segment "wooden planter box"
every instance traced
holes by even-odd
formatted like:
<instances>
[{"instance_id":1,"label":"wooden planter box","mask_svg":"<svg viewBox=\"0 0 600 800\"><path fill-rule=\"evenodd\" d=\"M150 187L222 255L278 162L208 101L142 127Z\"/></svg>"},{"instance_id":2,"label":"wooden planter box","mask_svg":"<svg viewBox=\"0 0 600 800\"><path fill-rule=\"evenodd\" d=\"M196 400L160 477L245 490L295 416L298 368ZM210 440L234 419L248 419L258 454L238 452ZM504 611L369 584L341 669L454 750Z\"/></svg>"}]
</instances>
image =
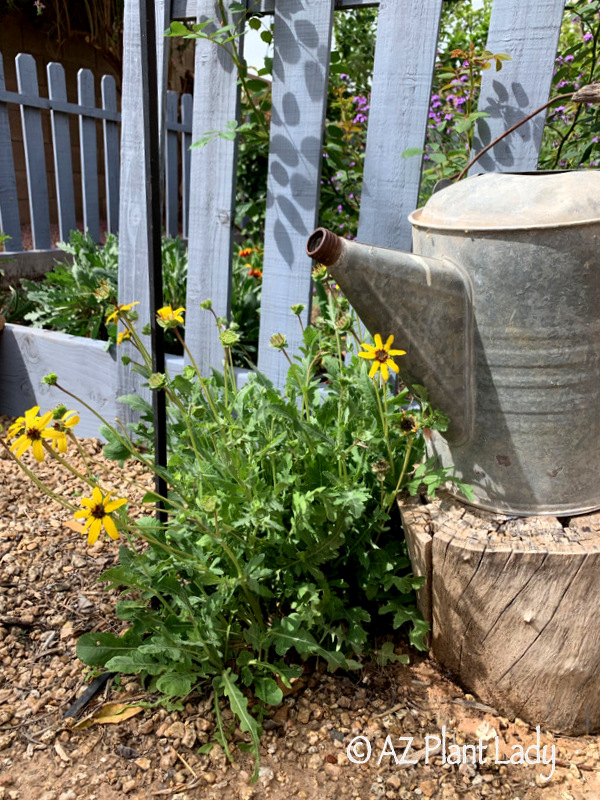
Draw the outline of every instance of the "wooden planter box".
<instances>
[{"instance_id":1,"label":"wooden planter box","mask_svg":"<svg viewBox=\"0 0 600 800\"><path fill-rule=\"evenodd\" d=\"M110 423L114 423L115 417L123 412L116 399L119 395L117 380L117 353L114 347L107 351L105 342L8 323L0 334L0 413L11 416L21 416L26 410L38 404L43 412L60 403L79 412L80 420L76 433L82 437L98 437L101 421L90 411L55 387L42 384L42 378L51 371L57 374L60 384L93 408ZM183 357L167 356L167 369L172 376L183 370Z\"/></svg>"},{"instance_id":2,"label":"wooden planter box","mask_svg":"<svg viewBox=\"0 0 600 800\"><path fill-rule=\"evenodd\" d=\"M62 403L79 412L80 420L76 432L79 437L100 437L99 428L102 423L93 413L55 387L44 385L41 379L50 372L56 373L60 384L98 412L108 422L113 424L117 415L124 420L127 408L117 403L117 397L124 392L118 386L118 351L113 347L107 351L105 342L20 325L6 324L0 335L0 414L17 417L33 406L39 405L42 412ZM181 373L184 367L183 356L166 355L166 368L171 377ZM238 386L243 385L249 373L247 369L235 368ZM149 397L148 390L144 389L145 396Z\"/></svg>"}]
</instances>

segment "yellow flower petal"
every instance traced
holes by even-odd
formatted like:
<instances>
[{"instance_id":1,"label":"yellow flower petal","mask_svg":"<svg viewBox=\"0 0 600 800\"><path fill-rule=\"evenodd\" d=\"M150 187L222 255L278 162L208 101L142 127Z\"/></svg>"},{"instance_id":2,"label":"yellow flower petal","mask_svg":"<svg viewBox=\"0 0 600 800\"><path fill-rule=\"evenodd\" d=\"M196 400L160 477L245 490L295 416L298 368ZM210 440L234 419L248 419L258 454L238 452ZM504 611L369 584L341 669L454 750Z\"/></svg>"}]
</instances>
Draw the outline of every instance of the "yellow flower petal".
<instances>
[{"instance_id":1,"label":"yellow flower petal","mask_svg":"<svg viewBox=\"0 0 600 800\"><path fill-rule=\"evenodd\" d=\"M26 451L30 444L30 441L26 434L22 434L11 444L10 448L10 452L14 453L18 459L25 451Z\"/></svg>"},{"instance_id":2,"label":"yellow flower petal","mask_svg":"<svg viewBox=\"0 0 600 800\"><path fill-rule=\"evenodd\" d=\"M41 417L36 420L35 425L40 432L43 429L49 424L53 417L52 411L48 411Z\"/></svg>"},{"instance_id":3,"label":"yellow flower petal","mask_svg":"<svg viewBox=\"0 0 600 800\"><path fill-rule=\"evenodd\" d=\"M94 502L95 505L99 505L102 504L103 500L102 492L101 491L98 487L94 487L92 491L92 498Z\"/></svg>"},{"instance_id":4,"label":"yellow flower petal","mask_svg":"<svg viewBox=\"0 0 600 800\"><path fill-rule=\"evenodd\" d=\"M367 353L360 352L357 356L367 359L374 359L375 357L375 352Z\"/></svg>"},{"instance_id":5,"label":"yellow flower petal","mask_svg":"<svg viewBox=\"0 0 600 800\"><path fill-rule=\"evenodd\" d=\"M389 335L389 336L384 346L384 349L389 352L389 349L393 343L394 339L394 335Z\"/></svg>"},{"instance_id":6,"label":"yellow flower petal","mask_svg":"<svg viewBox=\"0 0 600 800\"><path fill-rule=\"evenodd\" d=\"M37 462L43 462L45 454L43 445L41 440L37 439L32 442L32 446L33 454Z\"/></svg>"},{"instance_id":7,"label":"yellow flower petal","mask_svg":"<svg viewBox=\"0 0 600 800\"><path fill-rule=\"evenodd\" d=\"M104 506L105 512L109 514L116 510L127 502L126 498L121 498L119 499L108 502L108 504L105 500Z\"/></svg>"},{"instance_id":8,"label":"yellow flower petal","mask_svg":"<svg viewBox=\"0 0 600 800\"><path fill-rule=\"evenodd\" d=\"M374 353L376 352L377 348L373 345L366 343L361 343L361 347L367 350L367 351L371 351Z\"/></svg>"},{"instance_id":9,"label":"yellow flower petal","mask_svg":"<svg viewBox=\"0 0 600 800\"><path fill-rule=\"evenodd\" d=\"M381 365L381 362L375 360L369 372L369 378L373 378L377 372Z\"/></svg>"},{"instance_id":10,"label":"yellow flower petal","mask_svg":"<svg viewBox=\"0 0 600 800\"><path fill-rule=\"evenodd\" d=\"M386 381L387 381L389 377L388 362L382 362L380 367L382 376L385 382Z\"/></svg>"},{"instance_id":11,"label":"yellow flower petal","mask_svg":"<svg viewBox=\"0 0 600 800\"><path fill-rule=\"evenodd\" d=\"M101 519L97 518L96 517L90 526L88 534L88 545L92 545L96 542L101 531L102 525Z\"/></svg>"},{"instance_id":12,"label":"yellow flower petal","mask_svg":"<svg viewBox=\"0 0 600 800\"><path fill-rule=\"evenodd\" d=\"M84 497L80 499L80 505L81 505L87 508L91 508L96 504L92 498L88 498Z\"/></svg>"},{"instance_id":13,"label":"yellow flower petal","mask_svg":"<svg viewBox=\"0 0 600 800\"><path fill-rule=\"evenodd\" d=\"M407 351L401 350L390 350L388 351L390 356L396 356L405 355Z\"/></svg>"},{"instance_id":14,"label":"yellow flower petal","mask_svg":"<svg viewBox=\"0 0 600 800\"><path fill-rule=\"evenodd\" d=\"M33 426L39 410L40 406L34 406L34 407L25 412L25 427L29 428Z\"/></svg>"},{"instance_id":15,"label":"yellow flower petal","mask_svg":"<svg viewBox=\"0 0 600 800\"><path fill-rule=\"evenodd\" d=\"M378 332L374 337L376 348L376 349L380 350L383 349L383 344L381 335Z\"/></svg>"},{"instance_id":16,"label":"yellow flower petal","mask_svg":"<svg viewBox=\"0 0 600 800\"><path fill-rule=\"evenodd\" d=\"M118 531L112 519L109 515L105 515L102 519L102 523L109 537L113 539L118 539L119 536Z\"/></svg>"},{"instance_id":17,"label":"yellow flower petal","mask_svg":"<svg viewBox=\"0 0 600 800\"><path fill-rule=\"evenodd\" d=\"M393 371L397 374L399 373L399 368L397 364L391 359L389 359L386 363L387 366Z\"/></svg>"},{"instance_id":18,"label":"yellow flower petal","mask_svg":"<svg viewBox=\"0 0 600 800\"><path fill-rule=\"evenodd\" d=\"M80 509L74 512L74 517L77 519L84 519L90 517L90 511L86 509Z\"/></svg>"}]
</instances>

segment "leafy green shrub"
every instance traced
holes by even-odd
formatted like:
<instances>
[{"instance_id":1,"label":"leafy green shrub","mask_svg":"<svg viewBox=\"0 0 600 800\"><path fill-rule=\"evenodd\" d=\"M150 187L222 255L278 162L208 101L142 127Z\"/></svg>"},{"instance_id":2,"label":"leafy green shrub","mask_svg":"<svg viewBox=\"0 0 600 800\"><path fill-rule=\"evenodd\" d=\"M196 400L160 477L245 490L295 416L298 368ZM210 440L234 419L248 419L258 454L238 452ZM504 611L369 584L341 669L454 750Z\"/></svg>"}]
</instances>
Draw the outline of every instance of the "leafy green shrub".
<instances>
[{"instance_id":1,"label":"leafy green shrub","mask_svg":"<svg viewBox=\"0 0 600 800\"><path fill-rule=\"evenodd\" d=\"M59 248L72 257L72 263L57 264L53 270L45 275L41 282L22 280L22 285L30 301L35 304L35 308L26 315L26 319L33 327L46 328L79 336L105 340L109 340L109 333L104 322L112 307L117 294L118 268L118 243L116 235L108 234L104 246L98 245L89 235L73 230L69 243L60 243Z\"/></svg>"},{"instance_id":2,"label":"leafy green shrub","mask_svg":"<svg viewBox=\"0 0 600 800\"><path fill-rule=\"evenodd\" d=\"M118 237L108 233L105 245L96 244L89 235L74 230L68 244L62 243L58 246L72 257L72 263L59 264L39 282L28 280L22 281L24 295L12 295L11 308L18 302L19 321L24 320L36 327L117 343L119 333L116 323L105 323L115 308L118 288ZM234 257L231 318L238 326L240 337L239 348L235 355L235 364L241 366L255 364L257 359L262 268L262 252L254 247L239 248ZM187 279L187 250L182 238L162 237L163 303L174 308L185 307ZM166 344L169 352L180 353L182 348L170 330L166 330Z\"/></svg>"},{"instance_id":3,"label":"leafy green shrub","mask_svg":"<svg viewBox=\"0 0 600 800\"><path fill-rule=\"evenodd\" d=\"M126 306L118 314L144 359L141 368L153 390L166 392L169 451L167 467L155 469L169 486L166 495L148 492L143 504L163 501L162 519L141 515L132 500L128 505L92 476L99 473L90 462L84 471L68 466L91 491L75 514L92 544L104 528L110 537L124 536L119 565L107 571L102 578L123 593L115 612L128 628L122 636L93 632L79 637L78 656L88 665L138 675L149 691L157 691L174 701L196 690L212 688L219 740L230 753L220 705L226 700L257 758L261 722L268 707L282 701L282 686L301 673L301 661L315 656L333 669L356 670L376 647L380 664L397 658L389 634L408 623L409 641L421 648L427 627L414 606L413 590L422 582L410 575L403 539L393 520L395 493L404 488L415 494L423 482L430 494L447 479L447 472L424 460L423 428L444 429L447 421L423 401L419 409L407 410L407 391L395 394L387 380L392 361L391 341L365 347L364 357L344 355L349 337L357 336L354 322L333 292L323 294L323 325L305 329L301 356L291 360L283 335L273 336L272 343L290 363L284 395L261 373L251 373L245 386L236 387L230 354L240 338L235 328L220 328L226 366L206 379L191 365L179 377L151 374L151 364ZM76 417L62 407L52 430L50 412L39 418L33 408L11 427L12 451L20 456L31 446L37 459L61 458L48 439L59 438L63 453ZM143 414L143 420L129 432L106 425L104 455L121 465L130 457L154 469L149 453L153 445L152 408L138 396L123 398ZM161 323L179 333L176 315L162 316ZM62 388L54 374L47 381Z\"/></svg>"}]
</instances>

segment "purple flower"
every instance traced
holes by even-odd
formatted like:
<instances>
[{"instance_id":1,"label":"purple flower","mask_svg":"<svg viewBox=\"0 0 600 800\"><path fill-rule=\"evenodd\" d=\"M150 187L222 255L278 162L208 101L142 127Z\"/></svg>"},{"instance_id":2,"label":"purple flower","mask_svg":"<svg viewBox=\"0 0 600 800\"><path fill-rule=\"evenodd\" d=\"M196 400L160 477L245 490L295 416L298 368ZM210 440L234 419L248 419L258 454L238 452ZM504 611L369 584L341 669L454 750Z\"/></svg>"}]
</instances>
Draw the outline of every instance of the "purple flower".
<instances>
[{"instance_id":1,"label":"purple flower","mask_svg":"<svg viewBox=\"0 0 600 800\"><path fill-rule=\"evenodd\" d=\"M592 40L593 38L593 34L590 32L586 32L583 37L584 42L588 42Z\"/></svg>"}]
</instances>

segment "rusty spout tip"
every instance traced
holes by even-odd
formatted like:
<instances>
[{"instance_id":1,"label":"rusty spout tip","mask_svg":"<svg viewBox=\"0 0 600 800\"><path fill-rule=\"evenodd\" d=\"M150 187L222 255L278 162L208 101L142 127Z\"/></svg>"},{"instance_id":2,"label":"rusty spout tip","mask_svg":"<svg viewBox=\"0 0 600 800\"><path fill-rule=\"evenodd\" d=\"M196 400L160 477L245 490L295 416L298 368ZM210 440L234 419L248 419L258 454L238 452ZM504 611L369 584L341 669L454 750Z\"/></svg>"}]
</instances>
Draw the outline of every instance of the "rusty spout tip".
<instances>
[{"instance_id":1,"label":"rusty spout tip","mask_svg":"<svg viewBox=\"0 0 600 800\"><path fill-rule=\"evenodd\" d=\"M572 101L580 103L587 103L600 104L600 82L596 82L582 87L572 95Z\"/></svg>"},{"instance_id":2,"label":"rusty spout tip","mask_svg":"<svg viewBox=\"0 0 600 800\"><path fill-rule=\"evenodd\" d=\"M322 227L315 230L309 237L307 242L306 251L309 256L316 261L326 266L329 266L335 263L341 255L343 246L342 239L332 232Z\"/></svg>"}]
</instances>

